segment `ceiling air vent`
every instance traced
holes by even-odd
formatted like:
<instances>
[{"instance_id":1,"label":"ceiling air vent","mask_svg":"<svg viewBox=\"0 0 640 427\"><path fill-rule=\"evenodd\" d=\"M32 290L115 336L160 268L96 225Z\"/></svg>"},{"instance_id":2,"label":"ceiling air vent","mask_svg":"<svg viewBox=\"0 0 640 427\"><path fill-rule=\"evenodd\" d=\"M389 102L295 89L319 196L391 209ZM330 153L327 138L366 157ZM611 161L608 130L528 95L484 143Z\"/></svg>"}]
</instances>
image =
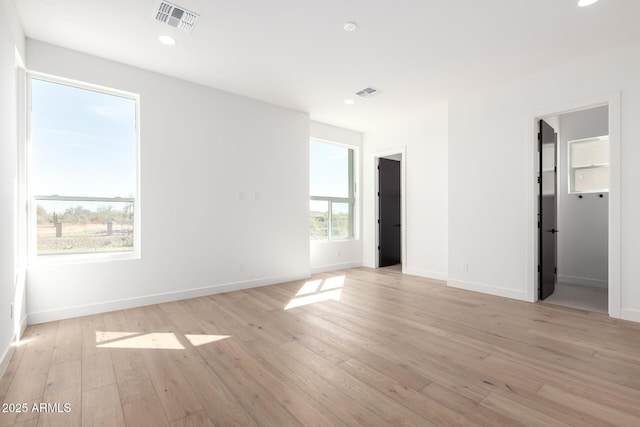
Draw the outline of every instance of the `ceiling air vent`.
<instances>
[{"instance_id":1,"label":"ceiling air vent","mask_svg":"<svg viewBox=\"0 0 640 427\"><path fill-rule=\"evenodd\" d=\"M361 97L366 98L378 95L378 94L382 93L382 91L378 89L371 86L368 87L357 92L355 94Z\"/></svg>"},{"instance_id":2,"label":"ceiling air vent","mask_svg":"<svg viewBox=\"0 0 640 427\"><path fill-rule=\"evenodd\" d=\"M191 33L200 16L197 14L186 9L168 2L162 1L155 13L155 20L169 25L185 32Z\"/></svg>"}]
</instances>

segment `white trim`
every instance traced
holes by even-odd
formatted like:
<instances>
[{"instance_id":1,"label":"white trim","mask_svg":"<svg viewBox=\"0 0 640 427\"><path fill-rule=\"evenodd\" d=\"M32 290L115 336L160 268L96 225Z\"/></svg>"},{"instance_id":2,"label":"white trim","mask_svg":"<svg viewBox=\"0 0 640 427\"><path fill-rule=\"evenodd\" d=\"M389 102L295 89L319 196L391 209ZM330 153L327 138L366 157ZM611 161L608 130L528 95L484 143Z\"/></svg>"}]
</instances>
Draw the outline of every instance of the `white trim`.
<instances>
[{"instance_id":1,"label":"white trim","mask_svg":"<svg viewBox=\"0 0 640 427\"><path fill-rule=\"evenodd\" d=\"M27 319L25 315L20 323L19 328L18 326L19 333L15 334L11 340L4 354L0 359L0 378L5 374L7 369L15 350L14 344L20 340L20 337L22 337L27 326Z\"/></svg>"},{"instance_id":2,"label":"white trim","mask_svg":"<svg viewBox=\"0 0 640 427\"><path fill-rule=\"evenodd\" d=\"M20 322L19 329L19 333L16 337L16 341L20 341L24 335L25 332L28 324L28 320L26 312Z\"/></svg>"},{"instance_id":3,"label":"white trim","mask_svg":"<svg viewBox=\"0 0 640 427\"><path fill-rule=\"evenodd\" d=\"M574 276L558 275L558 283L564 283L580 285L590 287L608 289L608 282L605 280L601 280Z\"/></svg>"},{"instance_id":4,"label":"white trim","mask_svg":"<svg viewBox=\"0 0 640 427\"><path fill-rule=\"evenodd\" d=\"M446 284L451 287L456 288L502 297L525 301L528 301L526 291L519 291L505 288L497 287L479 283L457 280L450 280Z\"/></svg>"},{"instance_id":5,"label":"white trim","mask_svg":"<svg viewBox=\"0 0 640 427\"><path fill-rule=\"evenodd\" d=\"M4 375L7 369L13 355L15 349L13 345L14 340L11 341L11 342L4 353L4 354L0 359L0 378Z\"/></svg>"},{"instance_id":6,"label":"white trim","mask_svg":"<svg viewBox=\"0 0 640 427\"><path fill-rule=\"evenodd\" d=\"M630 309L624 308L622 309L621 310L621 315L618 317L621 319L636 322L640 322L640 310Z\"/></svg>"},{"instance_id":7,"label":"white trim","mask_svg":"<svg viewBox=\"0 0 640 427\"><path fill-rule=\"evenodd\" d=\"M300 274L296 275L276 276L265 278L210 286L179 291L170 292L139 297L123 299L97 303L29 313L27 321L29 325L95 314L175 301L252 288L300 280L309 278L309 274Z\"/></svg>"},{"instance_id":8,"label":"white trim","mask_svg":"<svg viewBox=\"0 0 640 427\"><path fill-rule=\"evenodd\" d=\"M621 251L621 163L620 152L621 114L620 110L621 100L621 92L613 92L583 100L546 108L531 113L527 126L527 139L529 146L527 152L526 171L531 183L525 187L526 204L529 212L525 228L527 247L526 275L525 279L527 300L533 302L538 301L537 288L537 247L538 243L537 230L537 196L536 171L537 158L536 123L541 118L569 113L596 107L607 105L609 114L610 168L609 210L608 221L608 286L609 316L616 318L621 318L621 265L620 261Z\"/></svg>"},{"instance_id":9,"label":"white trim","mask_svg":"<svg viewBox=\"0 0 640 427\"><path fill-rule=\"evenodd\" d=\"M311 268L311 273L314 274L333 271L349 269L354 268L362 267L362 262L347 262L349 263L344 263L328 265L320 266Z\"/></svg>"},{"instance_id":10,"label":"white trim","mask_svg":"<svg viewBox=\"0 0 640 427\"><path fill-rule=\"evenodd\" d=\"M407 267L404 271L405 274L422 277L430 279L445 281L445 283L448 279L448 275L443 273L435 272L417 268Z\"/></svg>"},{"instance_id":11,"label":"white trim","mask_svg":"<svg viewBox=\"0 0 640 427\"><path fill-rule=\"evenodd\" d=\"M401 165L401 257L402 273L406 275L407 245L407 239L406 202L407 198L406 183L406 166L407 162L406 153L406 146L398 146L400 147L390 148L372 153L373 157L374 205L374 248L375 254L374 265L375 269L379 267L379 252L377 248L379 244L379 229L376 224L379 215L378 190L379 192L378 167L379 159L399 154L402 156Z\"/></svg>"},{"instance_id":12,"label":"white trim","mask_svg":"<svg viewBox=\"0 0 640 427\"><path fill-rule=\"evenodd\" d=\"M140 96L135 93L100 85L50 74L27 69L26 71L29 79L33 78L50 82L74 87L91 91L103 93L109 95L113 95L130 99L139 102Z\"/></svg>"}]
</instances>

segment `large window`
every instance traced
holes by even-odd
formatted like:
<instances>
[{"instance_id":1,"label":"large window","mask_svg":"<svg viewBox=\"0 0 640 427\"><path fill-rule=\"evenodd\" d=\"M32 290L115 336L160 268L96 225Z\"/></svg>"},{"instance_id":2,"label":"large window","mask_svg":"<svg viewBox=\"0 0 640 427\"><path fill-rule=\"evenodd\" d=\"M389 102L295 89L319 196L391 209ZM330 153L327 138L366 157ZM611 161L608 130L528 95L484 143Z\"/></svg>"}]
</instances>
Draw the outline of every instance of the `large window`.
<instances>
[{"instance_id":1,"label":"large window","mask_svg":"<svg viewBox=\"0 0 640 427\"><path fill-rule=\"evenodd\" d=\"M569 156L569 193L606 192L609 190L609 140L608 136L570 141L568 142Z\"/></svg>"},{"instance_id":2,"label":"large window","mask_svg":"<svg viewBox=\"0 0 640 427\"><path fill-rule=\"evenodd\" d=\"M121 253L134 252L135 247L137 170L137 97L113 91L84 87L34 76L30 79L31 99L30 127L31 135L29 174L29 189L31 197L31 218L34 252L37 256L69 254Z\"/></svg>"},{"instance_id":3,"label":"large window","mask_svg":"<svg viewBox=\"0 0 640 427\"><path fill-rule=\"evenodd\" d=\"M336 240L354 238L354 210L355 202L354 163L354 149L344 146L311 139L310 148L310 240Z\"/></svg>"}]
</instances>

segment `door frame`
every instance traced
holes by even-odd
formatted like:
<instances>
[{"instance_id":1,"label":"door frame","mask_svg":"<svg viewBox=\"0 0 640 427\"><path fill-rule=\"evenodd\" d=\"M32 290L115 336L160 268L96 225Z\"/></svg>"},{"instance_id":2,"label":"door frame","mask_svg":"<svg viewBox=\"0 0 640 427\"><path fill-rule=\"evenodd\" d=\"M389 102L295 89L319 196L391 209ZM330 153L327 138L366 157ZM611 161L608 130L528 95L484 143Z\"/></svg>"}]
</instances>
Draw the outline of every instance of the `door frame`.
<instances>
[{"instance_id":1,"label":"door frame","mask_svg":"<svg viewBox=\"0 0 640 427\"><path fill-rule=\"evenodd\" d=\"M537 165L538 158L537 151L537 123L541 119L601 106L607 105L610 148L610 179L608 221L608 311L610 317L621 318L621 266L620 262L621 248L621 166L620 149L621 117L620 108L621 96L620 92L613 92L591 98L561 105L552 106L533 112L528 123L528 137L529 145L528 156L531 160L528 164L528 173L530 185L527 186L529 220L527 224L528 255L527 272L527 299L533 302L538 301L538 273L537 269L539 241L537 223L538 202Z\"/></svg>"},{"instance_id":2,"label":"door frame","mask_svg":"<svg viewBox=\"0 0 640 427\"><path fill-rule=\"evenodd\" d=\"M406 270L407 249L406 240L407 231L406 208L406 201L407 197L406 186L406 146L401 146L379 151L373 153L373 173L374 191L373 195L375 200L374 207L374 222L375 236L374 240L375 264L375 268L379 268L379 253L378 249L379 241L379 227L377 222L379 218L379 210L378 195L379 187L378 164L380 158L386 158L399 155L401 156L401 224L401 261L402 273L404 274Z\"/></svg>"}]
</instances>

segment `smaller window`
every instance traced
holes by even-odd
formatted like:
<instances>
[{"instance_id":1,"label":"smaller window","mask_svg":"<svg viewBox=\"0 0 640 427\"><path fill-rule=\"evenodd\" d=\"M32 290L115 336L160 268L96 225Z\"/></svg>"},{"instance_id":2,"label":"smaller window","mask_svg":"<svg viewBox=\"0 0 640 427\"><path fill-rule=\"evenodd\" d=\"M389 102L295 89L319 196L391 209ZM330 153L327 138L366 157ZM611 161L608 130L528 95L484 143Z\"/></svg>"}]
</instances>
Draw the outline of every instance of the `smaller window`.
<instances>
[{"instance_id":1,"label":"smaller window","mask_svg":"<svg viewBox=\"0 0 640 427\"><path fill-rule=\"evenodd\" d=\"M310 149L310 240L341 240L354 238L354 208L355 204L354 163L354 149L341 145L311 140Z\"/></svg>"},{"instance_id":2,"label":"smaller window","mask_svg":"<svg viewBox=\"0 0 640 427\"><path fill-rule=\"evenodd\" d=\"M568 142L569 160L569 193L575 193L602 192L609 192L609 136L603 136L601 137L570 141Z\"/></svg>"}]
</instances>

